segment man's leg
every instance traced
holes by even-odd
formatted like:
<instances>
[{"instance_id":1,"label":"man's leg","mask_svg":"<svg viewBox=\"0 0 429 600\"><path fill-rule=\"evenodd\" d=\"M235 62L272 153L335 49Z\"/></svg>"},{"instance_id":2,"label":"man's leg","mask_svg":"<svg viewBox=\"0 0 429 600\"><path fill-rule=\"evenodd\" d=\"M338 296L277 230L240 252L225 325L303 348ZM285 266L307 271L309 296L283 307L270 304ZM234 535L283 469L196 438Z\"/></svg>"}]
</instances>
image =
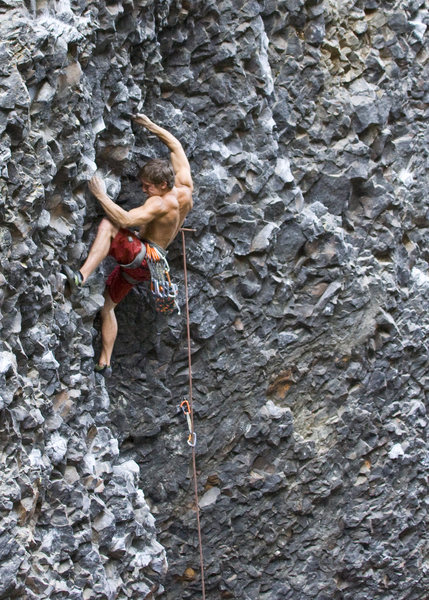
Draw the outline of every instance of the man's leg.
<instances>
[{"instance_id":1,"label":"man's leg","mask_svg":"<svg viewBox=\"0 0 429 600\"><path fill-rule=\"evenodd\" d=\"M102 346L100 357L98 363L99 366L110 366L111 356L116 338L118 329L117 322L114 310L118 303L114 303L107 289L105 290L105 302L103 307L101 310L101 318L102 324L101 328Z\"/></svg>"},{"instance_id":2,"label":"man's leg","mask_svg":"<svg viewBox=\"0 0 429 600\"><path fill-rule=\"evenodd\" d=\"M91 247L87 258L83 265L79 271L75 271L67 265L63 265L63 270L66 275L71 291L73 292L81 288L89 277L108 254L112 240L120 229L104 217L99 226L96 237Z\"/></svg>"},{"instance_id":3,"label":"man's leg","mask_svg":"<svg viewBox=\"0 0 429 600\"><path fill-rule=\"evenodd\" d=\"M107 219L103 218L99 226L97 234L86 260L80 269L80 273L82 274L82 284L85 283L88 278L107 255L108 255L112 239L115 237L119 230L120 229Z\"/></svg>"}]
</instances>

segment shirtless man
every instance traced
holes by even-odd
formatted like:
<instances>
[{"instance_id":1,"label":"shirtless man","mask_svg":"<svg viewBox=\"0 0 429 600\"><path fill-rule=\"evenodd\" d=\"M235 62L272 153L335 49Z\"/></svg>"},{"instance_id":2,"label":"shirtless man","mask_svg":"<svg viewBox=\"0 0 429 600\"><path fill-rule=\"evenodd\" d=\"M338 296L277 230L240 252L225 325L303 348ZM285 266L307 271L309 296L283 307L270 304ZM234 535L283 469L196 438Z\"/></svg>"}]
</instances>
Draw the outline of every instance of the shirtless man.
<instances>
[{"instance_id":1,"label":"shirtless man","mask_svg":"<svg viewBox=\"0 0 429 600\"><path fill-rule=\"evenodd\" d=\"M98 232L87 258L79 271L75 272L65 265L65 271L72 291L81 287L107 255L113 256L119 264L110 275L106 283L105 302L101 312L102 328L101 326L102 346L99 362L94 369L105 377L111 375L110 360L118 329L114 309L137 282L150 279L150 273L144 255L153 252L153 248L162 255L177 234L193 204L192 197L193 185L189 163L181 144L171 133L154 123L146 115L138 114L133 117L136 123L142 125L157 136L169 148L171 163L163 159L151 159L141 170L139 174L143 191L148 197L142 206L125 211L107 196L104 182L97 174L89 181L89 188L102 206L107 216L101 221ZM128 229L131 227L138 228L138 236Z\"/></svg>"}]
</instances>

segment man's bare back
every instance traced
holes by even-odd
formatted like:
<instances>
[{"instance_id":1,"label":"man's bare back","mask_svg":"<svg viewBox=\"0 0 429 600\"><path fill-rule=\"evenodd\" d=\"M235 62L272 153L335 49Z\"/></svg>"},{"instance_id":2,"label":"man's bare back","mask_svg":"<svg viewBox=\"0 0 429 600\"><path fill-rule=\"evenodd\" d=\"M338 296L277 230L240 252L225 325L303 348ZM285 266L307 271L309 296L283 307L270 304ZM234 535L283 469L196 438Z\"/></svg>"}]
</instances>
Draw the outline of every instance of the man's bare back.
<instances>
[{"instance_id":1,"label":"man's bare back","mask_svg":"<svg viewBox=\"0 0 429 600\"><path fill-rule=\"evenodd\" d=\"M174 186L173 189L163 195L151 196L147 199L146 203L158 205L159 215L151 222L139 228L139 234L141 238L155 243L166 249L176 236L182 224L192 205L192 192L190 188L179 184ZM144 181L142 183L144 191L154 185Z\"/></svg>"},{"instance_id":2,"label":"man's bare back","mask_svg":"<svg viewBox=\"0 0 429 600\"><path fill-rule=\"evenodd\" d=\"M167 247L175 237L179 226L180 221L179 202L175 193L170 193L163 197L154 199L160 203L161 210L165 212L148 224L139 229L140 238L155 243L163 248Z\"/></svg>"}]
</instances>

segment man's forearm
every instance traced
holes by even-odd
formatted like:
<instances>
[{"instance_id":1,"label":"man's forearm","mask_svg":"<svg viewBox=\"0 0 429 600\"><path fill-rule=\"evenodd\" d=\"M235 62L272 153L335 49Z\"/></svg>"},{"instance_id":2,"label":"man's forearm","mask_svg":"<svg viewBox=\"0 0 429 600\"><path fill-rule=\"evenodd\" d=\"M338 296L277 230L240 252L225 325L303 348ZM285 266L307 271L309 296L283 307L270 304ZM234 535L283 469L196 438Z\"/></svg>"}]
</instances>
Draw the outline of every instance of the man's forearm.
<instances>
[{"instance_id":1,"label":"man's forearm","mask_svg":"<svg viewBox=\"0 0 429 600\"><path fill-rule=\"evenodd\" d=\"M127 212L120 207L104 193L100 192L94 194L104 210L109 219L121 227L127 227L128 224L127 219Z\"/></svg>"},{"instance_id":2,"label":"man's forearm","mask_svg":"<svg viewBox=\"0 0 429 600\"><path fill-rule=\"evenodd\" d=\"M169 149L173 152L182 149L181 143L169 131L161 127L149 119L150 118L143 114L136 114L133 118L136 123L143 126L151 132L155 134L162 142L166 144Z\"/></svg>"},{"instance_id":3,"label":"man's forearm","mask_svg":"<svg viewBox=\"0 0 429 600\"><path fill-rule=\"evenodd\" d=\"M174 171L179 182L183 185L192 185L189 162L182 146L179 140L167 130L154 123L144 114L136 114L134 117L135 122L146 127L146 129L155 134L161 141L167 145L171 153L171 160Z\"/></svg>"},{"instance_id":4,"label":"man's forearm","mask_svg":"<svg viewBox=\"0 0 429 600\"><path fill-rule=\"evenodd\" d=\"M172 152L178 148L182 146L178 139L174 136L167 130L163 128L152 122L146 126L148 130L155 134L163 143L165 143Z\"/></svg>"}]
</instances>

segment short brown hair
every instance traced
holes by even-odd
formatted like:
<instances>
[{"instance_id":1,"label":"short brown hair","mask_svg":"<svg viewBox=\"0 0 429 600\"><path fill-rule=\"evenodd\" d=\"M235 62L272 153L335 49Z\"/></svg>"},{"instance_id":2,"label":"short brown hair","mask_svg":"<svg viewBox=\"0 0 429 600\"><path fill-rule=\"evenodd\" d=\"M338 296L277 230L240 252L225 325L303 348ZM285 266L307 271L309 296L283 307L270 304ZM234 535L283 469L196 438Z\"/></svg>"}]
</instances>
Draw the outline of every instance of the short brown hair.
<instances>
[{"instance_id":1,"label":"short brown hair","mask_svg":"<svg viewBox=\"0 0 429 600\"><path fill-rule=\"evenodd\" d=\"M171 163L168 160L156 158L148 161L140 170L138 175L141 180L145 180L158 186L166 181L168 189L174 188L175 176Z\"/></svg>"}]
</instances>

